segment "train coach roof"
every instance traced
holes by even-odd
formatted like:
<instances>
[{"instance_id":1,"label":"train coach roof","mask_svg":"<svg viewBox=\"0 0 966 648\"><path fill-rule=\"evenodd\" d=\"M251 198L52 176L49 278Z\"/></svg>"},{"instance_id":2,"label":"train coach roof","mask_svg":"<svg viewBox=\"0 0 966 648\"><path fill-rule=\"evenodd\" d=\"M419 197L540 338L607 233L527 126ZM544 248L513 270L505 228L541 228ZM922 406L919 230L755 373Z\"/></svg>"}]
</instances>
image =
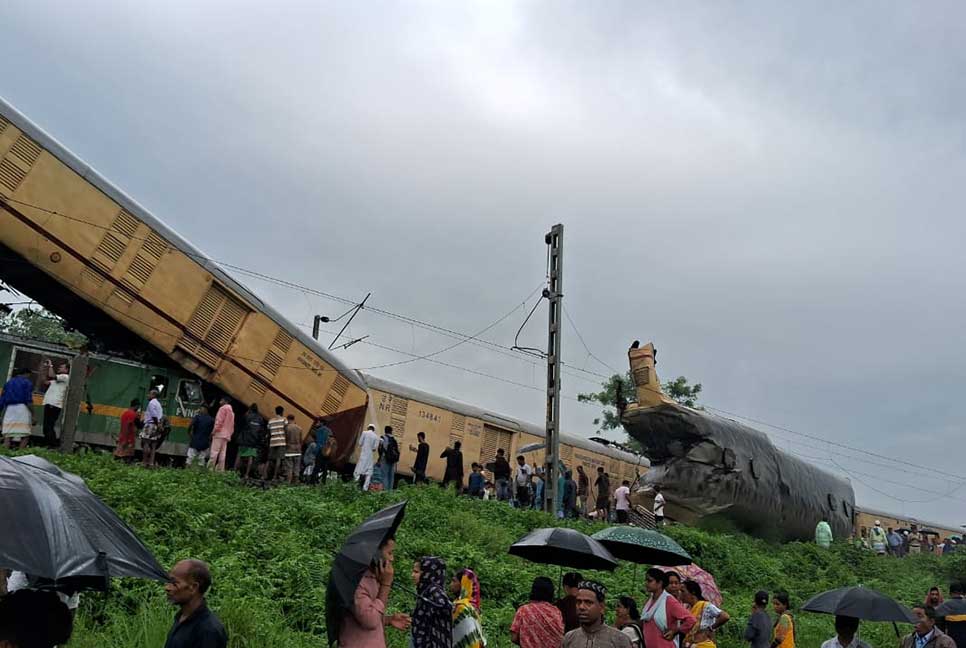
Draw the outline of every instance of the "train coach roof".
<instances>
[{"instance_id":1,"label":"train coach roof","mask_svg":"<svg viewBox=\"0 0 966 648\"><path fill-rule=\"evenodd\" d=\"M356 371L352 370L287 319L227 273L214 261L87 164L10 104L0 97L0 114L21 131L27 135L62 162L122 207L151 227L166 239L168 243L185 254L192 257L204 268L253 307L267 316L361 389L367 388Z\"/></svg>"},{"instance_id":2,"label":"train coach roof","mask_svg":"<svg viewBox=\"0 0 966 648\"><path fill-rule=\"evenodd\" d=\"M458 401L396 383L368 374L360 374L371 389L375 389L484 421L509 430L530 434L541 438L545 437L545 428L522 420L500 414ZM646 457L626 452L583 438L561 432L561 441L573 446L593 452L602 454L634 464L649 466L650 462Z\"/></svg>"}]
</instances>

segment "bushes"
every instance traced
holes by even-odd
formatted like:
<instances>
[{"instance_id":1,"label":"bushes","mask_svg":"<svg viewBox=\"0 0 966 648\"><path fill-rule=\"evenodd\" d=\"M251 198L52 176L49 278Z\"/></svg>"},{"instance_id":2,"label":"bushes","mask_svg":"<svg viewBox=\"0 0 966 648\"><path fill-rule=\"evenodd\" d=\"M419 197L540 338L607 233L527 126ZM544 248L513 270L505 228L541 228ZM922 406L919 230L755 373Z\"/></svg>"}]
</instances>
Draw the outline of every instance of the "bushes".
<instances>
[{"instance_id":1,"label":"bushes","mask_svg":"<svg viewBox=\"0 0 966 648\"><path fill-rule=\"evenodd\" d=\"M532 529L559 523L544 513L514 510L502 503L455 498L451 491L428 487L378 494L361 494L354 488L334 482L323 488L283 487L265 491L242 487L233 474L211 474L201 470L146 470L117 463L105 454L66 455L44 454L65 469L83 475L92 489L131 524L164 566L190 555L210 562L215 580L209 601L229 629L232 648L278 646L298 648L324 645L324 605L326 580L332 557L351 528L374 511L406 497L410 503L398 538L396 581L409 588L409 562L427 553L443 557L451 570L472 565L482 581L484 624L492 647L510 647L508 628L516 606L526 601L533 577L544 574L557 579L562 570L528 563L507 555L508 545ZM879 589L907 603L921 600L929 586L966 575L966 555L943 558L925 556L899 561L883 559L839 543L826 552L810 543L770 544L741 534L715 533L680 526L666 530L706 569L715 574L733 619L719 635L720 648L746 646L740 639L755 590L788 590L796 606L818 591L860 583ZM159 648L174 616L159 584L119 579L110 594L85 594L72 647ZM643 568L623 564L614 574L593 574L609 586L611 600L624 593L643 601ZM815 647L833 634L831 617L796 612L798 645ZM865 624L861 633L873 646L894 646L897 641L889 624ZM412 595L395 589L389 604L392 611L412 611ZM406 636L390 630L390 646L406 646ZM591 534L603 525L567 522Z\"/></svg>"}]
</instances>

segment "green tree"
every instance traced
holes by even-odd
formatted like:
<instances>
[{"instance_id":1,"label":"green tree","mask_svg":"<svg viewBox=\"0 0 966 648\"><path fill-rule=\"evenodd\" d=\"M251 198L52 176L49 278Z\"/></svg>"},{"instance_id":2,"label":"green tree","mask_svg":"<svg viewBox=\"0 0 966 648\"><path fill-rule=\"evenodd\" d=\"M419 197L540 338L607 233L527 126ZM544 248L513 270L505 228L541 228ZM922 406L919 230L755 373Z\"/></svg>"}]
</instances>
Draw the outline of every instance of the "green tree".
<instances>
[{"instance_id":1,"label":"green tree","mask_svg":"<svg viewBox=\"0 0 966 648\"><path fill-rule=\"evenodd\" d=\"M602 415L594 419L594 424L602 432L622 428L620 417L625 404L636 401L636 389L629 371L626 375L615 374L602 383L602 389L598 392L577 394L578 401L596 403L602 406ZM698 383L690 385L684 376L680 376L675 379L665 382L662 387L665 394L679 404L693 408L702 409L697 403L699 395L702 391L702 385ZM625 444L640 452L640 443L628 436Z\"/></svg>"},{"instance_id":2,"label":"green tree","mask_svg":"<svg viewBox=\"0 0 966 648\"><path fill-rule=\"evenodd\" d=\"M14 335L36 339L51 343L67 345L73 348L77 348L84 345L88 339L82 334L68 329L63 319L43 309L37 310L23 308L0 315L0 331Z\"/></svg>"}]
</instances>

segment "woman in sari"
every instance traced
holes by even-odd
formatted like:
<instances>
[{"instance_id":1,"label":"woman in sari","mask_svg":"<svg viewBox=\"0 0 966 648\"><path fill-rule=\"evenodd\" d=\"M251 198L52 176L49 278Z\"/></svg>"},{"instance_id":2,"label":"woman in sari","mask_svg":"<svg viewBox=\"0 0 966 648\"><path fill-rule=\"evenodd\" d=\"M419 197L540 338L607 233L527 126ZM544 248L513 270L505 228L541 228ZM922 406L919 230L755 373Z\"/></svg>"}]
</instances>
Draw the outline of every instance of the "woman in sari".
<instances>
[{"instance_id":1,"label":"woman in sari","mask_svg":"<svg viewBox=\"0 0 966 648\"><path fill-rule=\"evenodd\" d=\"M417 589L417 601L412 617L410 648L453 648L453 628L452 605L445 591L445 562L440 558L429 556L422 558L413 565L412 577Z\"/></svg>"},{"instance_id":2,"label":"woman in sari","mask_svg":"<svg viewBox=\"0 0 966 648\"><path fill-rule=\"evenodd\" d=\"M696 581L689 580L684 583L683 594L684 602L690 606L690 613L695 618L695 623L685 640L685 646L690 646L694 648L717 648L714 639L716 630L726 623L731 618L728 614L704 599L700 585Z\"/></svg>"},{"instance_id":3,"label":"woman in sari","mask_svg":"<svg viewBox=\"0 0 966 648\"><path fill-rule=\"evenodd\" d=\"M645 585L650 596L643 609L641 618L644 624L644 636L646 648L678 648L674 638L680 633L686 635L695 623L694 619L685 607L665 590L668 580L667 574L660 569L652 568L646 572Z\"/></svg>"},{"instance_id":4,"label":"woman in sari","mask_svg":"<svg viewBox=\"0 0 966 648\"><path fill-rule=\"evenodd\" d=\"M792 616L788 611L790 605L787 593L782 592L778 592L773 595L772 601L774 610L778 618L773 629L773 637L771 646L774 648L795 648L795 641L794 622Z\"/></svg>"},{"instance_id":5,"label":"woman in sari","mask_svg":"<svg viewBox=\"0 0 966 648\"><path fill-rule=\"evenodd\" d=\"M560 648L564 635L564 625L562 613L553 603L554 593L554 582L545 577L536 577L533 582L530 595L530 601L517 610L510 628L511 642L523 648Z\"/></svg>"},{"instance_id":6,"label":"woman in sari","mask_svg":"<svg viewBox=\"0 0 966 648\"><path fill-rule=\"evenodd\" d=\"M451 583L451 589L456 595L453 612L453 648L485 648L486 642L483 634L480 613L481 598L479 582L474 572L469 569L462 569L455 574Z\"/></svg>"}]
</instances>

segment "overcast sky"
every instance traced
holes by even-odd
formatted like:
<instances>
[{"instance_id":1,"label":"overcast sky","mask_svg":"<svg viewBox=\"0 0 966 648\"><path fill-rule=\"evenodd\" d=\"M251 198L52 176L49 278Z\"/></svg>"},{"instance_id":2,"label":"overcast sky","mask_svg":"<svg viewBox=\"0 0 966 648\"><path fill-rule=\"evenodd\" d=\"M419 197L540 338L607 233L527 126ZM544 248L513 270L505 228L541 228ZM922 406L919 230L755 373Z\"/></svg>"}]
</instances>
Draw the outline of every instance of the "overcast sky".
<instances>
[{"instance_id":1,"label":"overcast sky","mask_svg":"<svg viewBox=\"0 0 966 648\"><path fill-rule=\"evenodd\" d=\"M611 368L626 369L626 347L635 337L657 343L662 378L682 374L703 384L707 405L959 475L966 453L960 398L966 381L964 273L966 146L966 8L958 3L835 3L449 2L62 2L6 0L2 12L2 96L212 257L355 300L372 291L371 305L463 332L476 333L517 306L544 280L544 235L555 222L565 223L564 303L592 352ZM423 361L372 371L379 376L542 423L544 367L467 343L435 358L534 387L529 389ZM820 442L783 432L774 441L832 469L850 471L860 504L953 524L966 523L966 486L912 467L873 465ZM352 324L351 335L410 353L431 353L454 340L365 311ZM244 281L296 322L310 322L313 314L339 315L343 304L248 279ZM406 356L362 343L339 353L348 365L361 368L403 360ZM596 408L564 400L565 430L590 437ZM607 374L568 327L564 333L565 357L574 367ZM528 309L521 308L482 337L508 348ZM539 309L520 341L545 346L546 309ZM573 372L562 386L567 397L594 388L595 376Z\"/></svg>"}]
</instances>

